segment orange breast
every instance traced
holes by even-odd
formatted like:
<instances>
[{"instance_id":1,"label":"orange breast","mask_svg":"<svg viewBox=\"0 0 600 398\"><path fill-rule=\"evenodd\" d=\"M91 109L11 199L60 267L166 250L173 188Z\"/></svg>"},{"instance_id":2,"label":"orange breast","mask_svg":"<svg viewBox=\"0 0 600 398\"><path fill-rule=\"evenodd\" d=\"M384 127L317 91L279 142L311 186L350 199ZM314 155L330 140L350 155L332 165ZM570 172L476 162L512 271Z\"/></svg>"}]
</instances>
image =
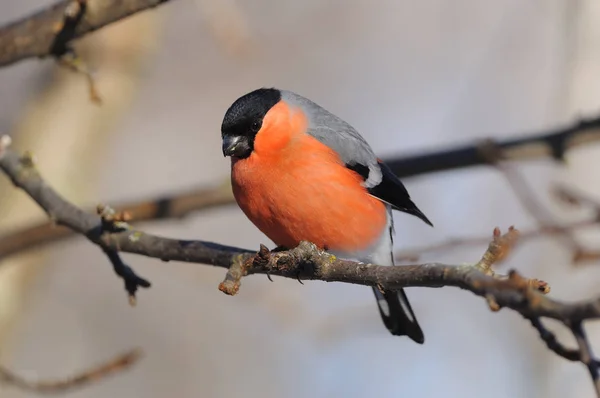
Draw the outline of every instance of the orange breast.
<instances>
[{"instance_id":1,"label":"orange breast","mask_svg":"<svg viewBox=\"0 0 600 398\"><path fill-rule=\"evenodd\" d=\"M232 161L232 183L234 195L240 207L249 219L269 238L278 245L294 248L301 240L307 240L322 248L348 252L363 250L374 244L384 231L386 220L386 209L383 203L369 195L362 185L360 176L345 167L335 152L307 134L302 133L291 138L289 142L275 151L261 151L259 147L249 158Z\"/></svg>"}]
</instances>

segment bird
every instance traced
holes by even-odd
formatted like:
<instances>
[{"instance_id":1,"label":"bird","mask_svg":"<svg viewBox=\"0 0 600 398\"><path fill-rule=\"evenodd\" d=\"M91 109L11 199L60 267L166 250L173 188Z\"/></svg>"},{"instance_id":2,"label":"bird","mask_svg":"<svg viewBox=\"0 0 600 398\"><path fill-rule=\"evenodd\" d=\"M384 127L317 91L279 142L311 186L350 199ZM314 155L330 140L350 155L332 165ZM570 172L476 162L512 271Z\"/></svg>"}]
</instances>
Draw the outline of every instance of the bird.
<instances>
[{"instance_id":1,"label":"bird","mask_svg":"<svg viewBox=\"0 0 600 398\"><path fill-rule=\"evenodd\" d=\"M270 87L262 87L242 95L231 104L224 114L221 126L222 148L223 156L231 158L231 187L237 204L248 219L279 248L296 248L301 241L307 241L341 258L387 266L394 266L393 245L394 228L392 210L413 215L432 227L432 223L414 203L402 182L384 162L376 156L372 148L358 131L346 122L314 102L292 91ZM393 336L407 336L418 344L424 344L424 335L404 290L388 290L372 287L382 321Z\"/></svg>"}]
</instances>

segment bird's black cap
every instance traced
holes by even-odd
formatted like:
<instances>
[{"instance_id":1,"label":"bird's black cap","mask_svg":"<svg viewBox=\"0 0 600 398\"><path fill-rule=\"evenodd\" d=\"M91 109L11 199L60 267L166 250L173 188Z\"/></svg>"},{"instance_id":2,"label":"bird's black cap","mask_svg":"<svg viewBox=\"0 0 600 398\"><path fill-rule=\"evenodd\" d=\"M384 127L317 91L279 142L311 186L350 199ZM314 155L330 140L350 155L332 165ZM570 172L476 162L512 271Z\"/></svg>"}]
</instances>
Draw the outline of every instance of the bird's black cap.
<instances>
[{"instance_id":1,"label":"bird's black cap","mask_svg":"<svg viewBox=\"0 0 600 398\"><path fill-rule=\"evenodd\" d=\"M270 109L281 100L281 93L278 89L272 88L260 88L242 96L235 101L226 112L221 126L222 136L255 136L261 126L263 118Z\"/></svg>"}]
</instances>

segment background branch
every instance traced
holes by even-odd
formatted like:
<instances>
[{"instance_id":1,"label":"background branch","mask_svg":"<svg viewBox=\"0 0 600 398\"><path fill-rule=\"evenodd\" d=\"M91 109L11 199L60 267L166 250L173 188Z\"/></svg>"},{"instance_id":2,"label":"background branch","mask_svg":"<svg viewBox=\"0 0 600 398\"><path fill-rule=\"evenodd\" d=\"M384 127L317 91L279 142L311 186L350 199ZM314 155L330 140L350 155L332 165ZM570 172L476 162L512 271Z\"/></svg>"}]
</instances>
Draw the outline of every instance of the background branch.
<instances>
[{"instance_id":1,"label":"background branch","mask_svg":"<svg viewBox=\"0 0 600 398\"><path fill-rule=\"evenodd\" d=\"M68 48L70 41L81 37L107 25L125 18L134 14L157 6L169 0L63 0L34 14L0 28L0 66L6 66L27 58L51 56L62 56Z\"/></svg>"},{"instance_id":2,"label":"background branch","mask_svg":"<svg viewBox=\"0 0 600 398\"><path fill-rule=\"evenodd\" d=\"M438 253L464 247L485 245L490 239L486 236L476 236L472 237L454 238L438 243L420 247L416 247L398 251L395 255L396 261L403 261L412 262L417 261L423 255L431 253ZM596 217L581 220L555 226L543 226L521 232L519 242L522 243L526 241L546 236L561 235L567 232L572 232L598 225L600 220ZM596 259L593 252L587 249L578 248L584 252L577 251L573 252L573 262Z\"/></svg>"},{"instance_id":3,"label":"background branch","mask_svg":"<svg viewBox=\"0 0 600 398\"><path fill-rule=\"evenodd\" d=\"M98 381L104 378L127 369L137 362L141 356L141 351L136 349L117 356L109 361L79 373L66 379L56 380L51 380L29 381L4 367L0 367L0 383L16 387L27 391L31 391L39 393L63 393Z\"/></svg>"},{"instance_id":4,"label":"background branch","mask_svg":"<svg viewBox=\"0 0 600 398\"><path fill-rule=\"evenodd\" d=\"M589 119L585 119L566 127L535 134L522 134L513 139L498 142L485 139L478 143L432 153L425 153L393 159L384 159L399 177L407 177L427 173L452 170L480 165L491 164L487 148L493 143L496 153L496 160L530 160L548 157L562 162L566 153L572 148L600 141L600 116Z\"/></svg>"},{"instance_id":5,"label":"background branch","mask_svg":"<svg viewBox=\"0 0 600 398\"><path fill-rule=\"evenodd\" d=\"M137 201L123 203L115 206L116 210L129 214L134 222L153 221L182 218L193 212L211 209L215 207L235 204L228 181L227 183L219 186L203 187L192 190L174 193L169 196L163 196ZM0 237L0 259L33 248L56 242L76 235L71 229L48 222L43 222L13 233ZM94 207L89 206L86 212L92 212Z\"/></svg>"}]
</instances>

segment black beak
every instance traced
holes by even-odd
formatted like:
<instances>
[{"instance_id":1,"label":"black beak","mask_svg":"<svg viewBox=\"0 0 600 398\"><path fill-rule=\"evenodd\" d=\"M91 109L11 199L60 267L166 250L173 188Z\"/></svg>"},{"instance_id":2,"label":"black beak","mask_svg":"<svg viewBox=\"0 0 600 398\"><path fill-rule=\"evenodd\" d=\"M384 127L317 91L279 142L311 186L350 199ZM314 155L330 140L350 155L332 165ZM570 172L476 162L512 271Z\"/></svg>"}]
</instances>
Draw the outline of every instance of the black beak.
<instances>
[{"instance_id":1,"label":"black beak","mask_svg":"<svg viewBox=\"0 0 600 398\"><path fill-rule=\"evenodd\" d=\"M247 157L251 151L249 146L247 137L241 136L224 136L222 140L222 150L225 157L229 156L242 157L240 158Z\"/></svg>"},{"instance_id":2,"label":"black beak","mask_svg":"<svg viewBox=\"0 0 600 398\"><path fill-rule=\"evenodd\" d=\"M222 141L222 149L224 157L229 156L233 156L236 150L236 146L239 144L240 138L241 137L225 136Z\"/></svg>"}]
</instances>

